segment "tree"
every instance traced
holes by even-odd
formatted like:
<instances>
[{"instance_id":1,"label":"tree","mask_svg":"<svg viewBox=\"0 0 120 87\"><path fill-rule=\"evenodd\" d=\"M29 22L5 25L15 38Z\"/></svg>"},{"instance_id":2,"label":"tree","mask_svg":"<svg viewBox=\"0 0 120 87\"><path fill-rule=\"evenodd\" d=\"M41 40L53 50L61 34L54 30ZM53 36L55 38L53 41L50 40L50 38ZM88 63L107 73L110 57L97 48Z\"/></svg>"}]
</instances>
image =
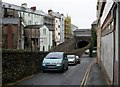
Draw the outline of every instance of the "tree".
<instances>
[{"instance_id":1,"label":"tree","mask_svg":"<svg viewBox=\"0 0 120 87\"><path fill-rule=\"evenodd\" d=\"M92 25L91 32L91 38L90 42L91 44L89 49L90 51L90 55L88 56L93 57L93 48L97 46L97 40L96 29L97 25L95 20Z\"/></svg>"}]
</instances>

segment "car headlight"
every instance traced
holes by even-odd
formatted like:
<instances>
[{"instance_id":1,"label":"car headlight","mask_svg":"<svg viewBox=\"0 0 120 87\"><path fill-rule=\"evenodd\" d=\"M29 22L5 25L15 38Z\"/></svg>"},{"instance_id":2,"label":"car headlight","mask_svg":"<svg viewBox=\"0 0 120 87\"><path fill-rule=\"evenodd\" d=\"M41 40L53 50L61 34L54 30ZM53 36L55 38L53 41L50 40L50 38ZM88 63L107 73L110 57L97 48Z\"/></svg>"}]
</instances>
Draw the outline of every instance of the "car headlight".
<instances>
[{"instance_id":1,"label":"car headlight","mask_svg":"<svg viewBox=\"0 0 120 87\"><path fill-rule=\"evenodd\" d=\"M43 63L42 62L42 66L45 66L47 64Z\"/></svg>"},{"instance_id":2,"label":"car headlight","mask_svg":"<svg viewBox=\"0 0 120 87\"><path fill-rule=\"evenodd\" d=\"M57 66L61 66L63 64L58 62L57 65Z\"/></svg>"}]
</instances>

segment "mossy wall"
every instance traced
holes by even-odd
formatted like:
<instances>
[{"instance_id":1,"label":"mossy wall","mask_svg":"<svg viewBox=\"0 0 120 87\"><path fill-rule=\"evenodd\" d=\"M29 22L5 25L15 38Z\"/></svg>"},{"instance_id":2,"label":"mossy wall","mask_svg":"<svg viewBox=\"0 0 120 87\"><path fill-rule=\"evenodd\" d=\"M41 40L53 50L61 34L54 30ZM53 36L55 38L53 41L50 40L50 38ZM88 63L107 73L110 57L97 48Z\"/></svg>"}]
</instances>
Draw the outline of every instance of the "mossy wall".
<instances>
[{"instance_id":1,"label":"mossy wall","mask_svg":"<svg viewBox=\"0 0 120 87\"><path fill-rule=\"evenodd\" d=\"M29 76L33 74L35 74L41 71L41 65L43 58L50 52L36 52L30 51L14 50L3 50L2 53L2 81L3 85L5 84L14 82L23 78Z\"/></svg>"}]
</instances>

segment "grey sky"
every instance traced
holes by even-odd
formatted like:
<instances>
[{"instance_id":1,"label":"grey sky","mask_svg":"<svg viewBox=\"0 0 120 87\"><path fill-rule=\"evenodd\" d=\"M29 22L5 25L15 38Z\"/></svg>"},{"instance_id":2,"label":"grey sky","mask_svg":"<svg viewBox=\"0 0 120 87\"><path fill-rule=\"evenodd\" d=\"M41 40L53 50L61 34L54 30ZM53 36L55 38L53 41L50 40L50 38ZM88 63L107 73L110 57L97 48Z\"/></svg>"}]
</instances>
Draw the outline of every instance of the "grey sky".
<instances>
[{"instance_id":1,"label":"grey sky","mask_svg":"<svg viewBox=\"0 0 120 87\"><path fill-rule=\"evenodd\" d=\"M52 9L54 12L58 12L62 13L66 16L67 14L72 17L71 18L72 23L80 28L91 28L91 23L96 20L96 8L97 0L3 0L1 1L5 2L18 5L20 6L23 3L27 3L28 8L33 7L31 6L36 6L38 10L42 10L47 13L48 9Z\"/></svg>"}]
</instances>

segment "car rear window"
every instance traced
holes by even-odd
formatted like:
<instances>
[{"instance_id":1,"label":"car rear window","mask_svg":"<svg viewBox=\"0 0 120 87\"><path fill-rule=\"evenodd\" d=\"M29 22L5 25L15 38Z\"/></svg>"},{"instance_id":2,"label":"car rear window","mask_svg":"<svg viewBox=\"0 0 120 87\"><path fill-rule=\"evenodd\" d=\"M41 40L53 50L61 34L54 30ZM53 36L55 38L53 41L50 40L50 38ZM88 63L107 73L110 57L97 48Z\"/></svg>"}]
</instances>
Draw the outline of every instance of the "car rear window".
<instances>
[{"instance_id":1,"label":"car rear window","mask_svg":"<svg viewBox=\"0 0 120 87\"><path fill-rule=\"evenodd\" d=\"M75 55L67 55L67 58L71 59L75 58Z\"/></svg>"},{"instance_id":2,"label":"car rear window","mask_svg":"<svg viewBox=\"0 0 120 87\"><path fill-rule=\"evenodd\" d=\"M62 58L54 57L46 57L46 59L60 59Z\"/></svg>"}]
</instances>

